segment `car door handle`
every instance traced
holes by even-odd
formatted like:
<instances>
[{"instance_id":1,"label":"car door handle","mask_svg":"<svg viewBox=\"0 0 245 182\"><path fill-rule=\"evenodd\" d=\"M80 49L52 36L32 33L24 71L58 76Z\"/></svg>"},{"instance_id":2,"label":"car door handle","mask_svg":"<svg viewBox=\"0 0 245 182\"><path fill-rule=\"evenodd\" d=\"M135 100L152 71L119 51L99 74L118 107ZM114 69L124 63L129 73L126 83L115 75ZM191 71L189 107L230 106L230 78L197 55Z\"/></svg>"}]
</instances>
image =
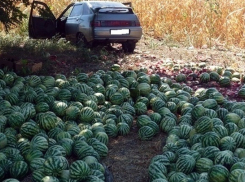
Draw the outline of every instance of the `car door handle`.
<instances>
[{"instance_id":1,"label":"car door handle","mask_svg":"<svg viewBox=\"0 0 245 182\"><path fill-rule=\"evenodd\" d=\"M76 18L76 21L80 21L78 20L83 21L84 21L84 20L80 18Z\"/></svg>"}]
</instances>

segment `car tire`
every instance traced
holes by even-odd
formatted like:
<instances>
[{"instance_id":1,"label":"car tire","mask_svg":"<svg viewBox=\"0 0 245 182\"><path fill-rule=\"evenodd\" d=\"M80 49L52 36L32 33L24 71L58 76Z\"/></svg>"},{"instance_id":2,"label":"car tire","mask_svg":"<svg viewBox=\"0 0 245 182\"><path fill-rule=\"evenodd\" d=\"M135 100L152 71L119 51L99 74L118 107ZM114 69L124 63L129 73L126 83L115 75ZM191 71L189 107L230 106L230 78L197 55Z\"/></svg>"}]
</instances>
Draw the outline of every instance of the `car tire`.
<instances>
[{"instance_id":1,"label":"car tire","mask_svg":"<svg viewBox=\"0 0 245 182\"><path fill-rule=\"evenodd\" d=\"M136 42L132 42L126 41L128 42L123 42L122 45L122 47L124 51L129 53L133 53L136 46Z\"/></svg>"},{"instance_id":2,"label":"car tire","mask_svg":"<svg viewBox=\"0 0 245 182\"><path fill-rule=\"evenodd\" d=\"M83 45L81 46L85 46L87 43L85 36L80 32L78 34L77 32L76 39L76 45L78 46Z\"/></svg>"}]
</instances>

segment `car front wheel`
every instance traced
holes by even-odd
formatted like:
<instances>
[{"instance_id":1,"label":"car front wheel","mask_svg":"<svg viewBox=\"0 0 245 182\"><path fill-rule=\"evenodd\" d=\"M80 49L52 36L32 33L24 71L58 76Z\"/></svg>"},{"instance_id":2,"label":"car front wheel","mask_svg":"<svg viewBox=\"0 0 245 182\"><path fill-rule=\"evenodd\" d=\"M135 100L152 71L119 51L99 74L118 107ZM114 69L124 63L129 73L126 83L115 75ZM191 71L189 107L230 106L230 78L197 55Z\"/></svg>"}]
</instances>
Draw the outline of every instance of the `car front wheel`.
<instances>
[{"instance_id":1,"label":"car front wheel","mask_svg":"<svg viewBox=\"0 0 245 182\"><path fill-rule=\"evenodd\" d=\"M136 46L136 42L132 42L126 41L128 42L123 42L122 45L122 47L124 51L129 53L133 53Z\"/></svg>"}]
</instances>

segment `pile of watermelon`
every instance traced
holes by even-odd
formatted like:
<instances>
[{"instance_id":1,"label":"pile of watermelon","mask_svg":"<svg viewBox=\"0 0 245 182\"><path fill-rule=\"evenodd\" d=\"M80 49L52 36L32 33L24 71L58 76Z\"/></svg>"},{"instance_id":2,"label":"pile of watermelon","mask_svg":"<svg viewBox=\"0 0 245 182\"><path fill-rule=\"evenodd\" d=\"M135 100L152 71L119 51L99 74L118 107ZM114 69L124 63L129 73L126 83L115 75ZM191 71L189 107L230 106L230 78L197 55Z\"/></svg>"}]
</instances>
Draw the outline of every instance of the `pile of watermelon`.
<instances>
[{"instance_id":1,"label":"pile of watermelon","mask_svg":"<svg viewBox=\"0 0 245 182\"><path fill-rule=\"evenodd\" d=\"M185 84L185 75L181 74L174 80L155 74L148 74L146 69L120 71L120 66L113 65L111 71L100 70L90 75L83 73L68 77L61 74L53 76L43 76L31 75L23 77L18 75L14 72L0 69L0 180L4 182L19 182L29 174L34 182L98 182L106 180L105 174L106 168L100 161L108 155L108 146L109 138L121 135L127 135L135 122L138 128L138 137L142 140L150 140L161 131L168 134L166 143L161 154L154 157L149 166L149 179L154 182L209 181L213 182L234 181L239 182L245 180L245 102L232 102L228 100L215 88L202 88L195 90Z\"/></svg>"},{"instance_id":2,"label":"pile of watermelon","mask_svg":"<svg viewBox=\"0 0 245 182\"><path fill-rule=\"evenodd\" d=\"M245 181L245 103L242 99L244 98L244 89L242 75L232 70L220 70L220 68L214 71L206 71L196 76L196 80L201 83L207 83L213 81L217 82L220 86L229 88L229 86L235 82L241 84L235 96L242 98L241 101L230 101L215 88L201 88L194 90L180 83L186 83L188 76L182 73L177 74L175 77L177 83L168 82L167 90L170 89L173 93L172 98L168 99L164 107L167 107L169 102L173 99L176 106L170 113L174 113L174 117L169 118L163 117L160 124L160 129L168 134L165 144L162 149L162 154L154 156L150 163L148 170L149 177L151 182L229 182L241 182ZM165 95L170 91L164 90ZM181 92L185 96L179 96Z\"/></svg>"}]
</instances>

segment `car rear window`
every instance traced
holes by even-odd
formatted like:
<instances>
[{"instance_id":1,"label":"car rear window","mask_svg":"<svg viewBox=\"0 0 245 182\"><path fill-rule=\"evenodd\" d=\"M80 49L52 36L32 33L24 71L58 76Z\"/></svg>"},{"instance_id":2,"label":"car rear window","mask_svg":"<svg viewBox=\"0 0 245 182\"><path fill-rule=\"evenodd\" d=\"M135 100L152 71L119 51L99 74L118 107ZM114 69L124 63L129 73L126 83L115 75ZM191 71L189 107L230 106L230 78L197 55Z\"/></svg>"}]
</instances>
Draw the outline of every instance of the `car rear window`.
<instances>
[{"instance_id":1,"label":"car rear window","mask_svg":"<svg viewBox=\"0 0 245 182\"><path fill-rule=\"evenodd\" d=\"M127 7L121 3L117 2L88 2L90 3L92 7L91 8L93 9L103 7Z\"/></svg>"},{"instance_id":2,"label":"car rear window","mask_svg":"<svg viewBox=\"0 0 245 182\"><path fill-rule=\"evenodd\" d=\"M90 2L91 7L93 10L97 10L100 13L108 13L112 14L116 13L114 14L123 13L130 13L131 15L132 11L132 10L123 4L122 3L114 2Z\"/></svg>"}]
</instances>

